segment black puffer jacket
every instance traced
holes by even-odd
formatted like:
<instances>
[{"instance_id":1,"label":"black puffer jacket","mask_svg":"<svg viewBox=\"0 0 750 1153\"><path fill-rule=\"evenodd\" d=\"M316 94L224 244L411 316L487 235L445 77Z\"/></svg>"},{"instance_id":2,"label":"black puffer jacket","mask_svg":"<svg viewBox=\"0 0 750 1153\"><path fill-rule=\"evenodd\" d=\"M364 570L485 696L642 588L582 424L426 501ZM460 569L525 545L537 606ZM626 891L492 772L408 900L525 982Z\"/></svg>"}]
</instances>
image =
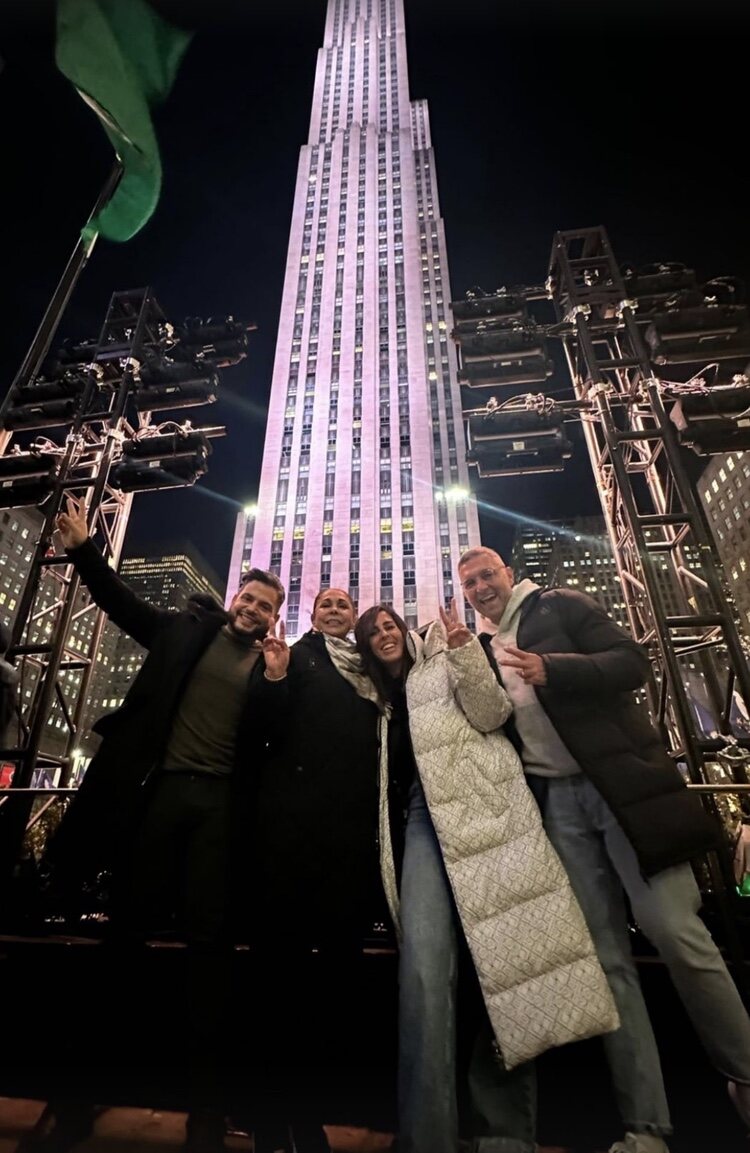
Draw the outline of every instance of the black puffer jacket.
<instances>
[{"instance_id":1,"label":"black puffer jacket","mask_svg":"<svg viewBox=\"0 0 750 1153\"><path fill-rule=\"evenodd\" d=\"M288 678L279 684L286 699L275 698L284 719L284 735L259 775L255 806L255 830L253 835L255 908L262 936L288 936L309 944L360 940L373 919L386 914L380 878L378 838L378 711L373 703L361 698L333 666L321 633L309 632L292 646Z\"/></svg>"},{"instance_id":2,"label":"black puffer jacket","mask_svg":"<svg viewBox=\"0 0 750 1153\"><path fill-rule=\"evenodd\" d=\"M569 751L612 809L638 855L643 872L647 876L686 861L720 844L720 830L695 795L689 793L680 773L669 757L643 706L637 703L632 692L646 681L649 661L644 651L587 595L571 590L551 589L532 592L522 604L516 644L520 649L544 656L548 683L536 689L537 696ZM491 635L483 634L480 640L491 658Z\"/></svg>"}]
</instances>

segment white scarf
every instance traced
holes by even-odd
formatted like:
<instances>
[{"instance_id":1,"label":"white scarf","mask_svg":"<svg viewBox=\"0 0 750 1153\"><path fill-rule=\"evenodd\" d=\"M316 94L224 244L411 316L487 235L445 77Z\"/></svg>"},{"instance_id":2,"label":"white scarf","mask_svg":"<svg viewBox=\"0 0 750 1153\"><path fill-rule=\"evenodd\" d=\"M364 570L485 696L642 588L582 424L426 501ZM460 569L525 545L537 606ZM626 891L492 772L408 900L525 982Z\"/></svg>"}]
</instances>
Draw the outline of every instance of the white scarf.
<instances>
[{"instance_id":1,"label":"white scarf","mask_svg":"<svg viewBox=\"0 0 750 1153\"><path fill-rule=\"evenodd\" d=\"M364 671L362 656L353 642L345 638L334 637L324 634L326 649L333 664L339 674L352 685L359 696L374 703L382 714L389 718L392 706L381 698L372 680Z\"/></svg>"}]
</instances>

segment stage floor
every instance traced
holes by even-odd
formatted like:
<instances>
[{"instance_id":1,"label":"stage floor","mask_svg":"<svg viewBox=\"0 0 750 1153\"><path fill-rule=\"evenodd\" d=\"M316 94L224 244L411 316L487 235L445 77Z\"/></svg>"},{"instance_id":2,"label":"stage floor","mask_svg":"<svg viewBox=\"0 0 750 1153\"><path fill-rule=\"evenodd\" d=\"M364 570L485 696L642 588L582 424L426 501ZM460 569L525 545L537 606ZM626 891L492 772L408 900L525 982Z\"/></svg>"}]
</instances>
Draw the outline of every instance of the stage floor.
<instances>
[{"instance_id":1,"label":"stage floor","mask_svg":"<svg viewBox=\"0 0 750 1153\"><path fill-rule=\"evenodd\" d=\"M129 1046L109 1028L112 990L99 984L99 950L74 943L14 942L0 938L1 1037L0 1080L0 1153L13 1153L21 1136L33 1127L47 1099L56 1092L84 1089L102 1107L93 1137L78 1147L82 1153L152 1153L179 1147L184 1137L182 1041L176 974L179 962L174 949L154 951L147 993L135 1024L136 1039ZM365 957L357 988L367 990L354 1011L340 1012L338 992L331 997L331 1044L302 1046L303 1035L290 1039L289 1054L295 1077L317 1087L315 1099L335 1153L375 1153L389 1148L395 1128L395 957ZM709 1064L661 964L644 958L639 969L662 1057L675 1132L670 1144L671 1153L750 1153L750 1143L727 1097L725 1084ZM622 1134L600 1041L594 1040L547 1053L538 1061L540 1153L604 1153ZM248 997L237 1002L236 1039L246 1059L231 1068L229 1115L237 1132L227 1140L229 1149L250 1153L253 1106L265 1098L261 1086L264 1056L255 1027L258 1002L264 1002L273 1027L273 1006L258 985L248 956L238 958L237 985Z\"/></svg>"}]
</instances>

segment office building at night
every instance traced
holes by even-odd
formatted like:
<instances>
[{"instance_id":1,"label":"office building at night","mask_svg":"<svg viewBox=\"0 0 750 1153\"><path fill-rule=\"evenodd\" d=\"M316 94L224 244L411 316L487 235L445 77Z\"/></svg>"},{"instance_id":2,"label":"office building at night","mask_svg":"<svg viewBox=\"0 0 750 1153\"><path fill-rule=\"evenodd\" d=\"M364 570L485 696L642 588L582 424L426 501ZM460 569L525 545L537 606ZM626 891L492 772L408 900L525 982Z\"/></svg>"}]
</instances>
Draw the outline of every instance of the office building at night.
<instances>
[{"instance_id":1,"label":"office building at night","mask_svg":"<svg viewBox=\"0 0 750 1153\"><path fill-rule=\"evenodd\" d=\"M554 586L575 589L586 593L602 604L610 617L625 628L629 626L614 556L602 516L589 516L547 525L530 524L519 527L514 538L510 561L517 580L528 578L543 586Z\"/></svg>"},{"instance_id":2,"label":"office building at night","mask_svg":"<svg viewBox=\"0 0 750 1153\"><path fill-rule=\"evenodd\" d=\"M317 64L309 136L300 153L258 500L238 519L228 585L233 592L244 569L254 565L276 571L287 589L286 624L291 639L305 631L316 591L326 585L348 588L361 609L381 600L392 604L412 627L433 618L453 594L458 556L479 541L478 515L469 488L455 350L450 338L449 287L445 235L438 202L435 164L426 101L409 99L403 0L330 0Z\"/></svg>"},{"instance_id":3,"label":"office building at night","mask_svg":"<svg viewBox=\"0 0 750 1153\"><path fill-rule=\"evenodd\" d=\"M740 452L712 457L698 484L698 491L709 521L723 566L725 579L736 606L738 621L745 634L750 633L750 452Z\"/></svg>"}]
</instances>

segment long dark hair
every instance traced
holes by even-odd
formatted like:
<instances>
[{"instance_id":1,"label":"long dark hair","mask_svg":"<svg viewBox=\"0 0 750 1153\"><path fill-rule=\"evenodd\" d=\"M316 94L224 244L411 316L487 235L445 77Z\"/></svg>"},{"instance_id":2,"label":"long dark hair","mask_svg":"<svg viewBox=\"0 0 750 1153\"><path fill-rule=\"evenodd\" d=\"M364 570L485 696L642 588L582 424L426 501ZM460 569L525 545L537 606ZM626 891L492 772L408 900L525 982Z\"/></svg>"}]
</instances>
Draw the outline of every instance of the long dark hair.
<instances>
[{"instance_id":1,"label":"long dark hair","mask_svg":"<svg viewBox=\"0 0 750 1153\"><path fill-rule=\"evenodd\" d=\"M370 637L378 616L382 612L386 613L396 625L406 642L408 630L404 620L387 604L377 604L366 610L357 621L354 632L355 642L362 659L364 671L373 682L381 698L387 701L399 682L403 684L412 665L413 660L405 644L401 678L393 678L387 673L383 664L374 656L370 643Z\"/></svg>"}]
</instances>

